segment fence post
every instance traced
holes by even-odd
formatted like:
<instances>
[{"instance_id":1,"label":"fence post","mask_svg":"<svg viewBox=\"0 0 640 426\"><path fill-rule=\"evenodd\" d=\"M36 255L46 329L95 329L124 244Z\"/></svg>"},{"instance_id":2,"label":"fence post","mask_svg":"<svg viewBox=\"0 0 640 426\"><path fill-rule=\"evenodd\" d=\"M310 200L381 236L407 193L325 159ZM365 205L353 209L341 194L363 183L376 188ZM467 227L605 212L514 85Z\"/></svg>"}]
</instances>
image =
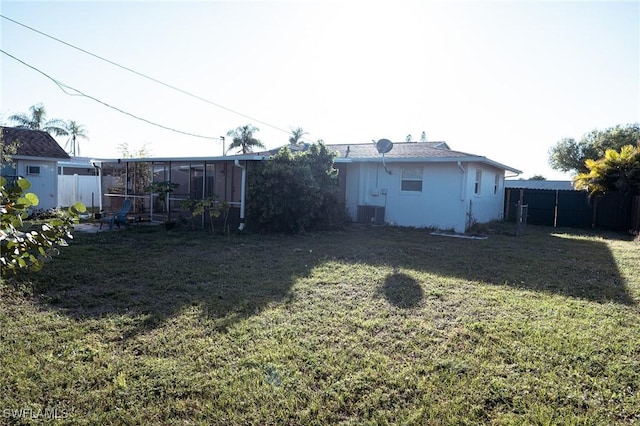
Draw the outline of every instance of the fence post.
<instances>
[{"instance_id":1,"label":"fence post","mask_svg":"<svg viewBox=\"0 0 640 426\"><path fill-rule=\"evenodd\" d=\"M559 190L554 191L556 192L554 211L554 228L558 227L557 226L558 216L558 212L559 194Z\"/></svg>"},{"instance_id":2,"label":"fence post","mask_svg":"<svg viewBox=\"0 0 640 426\"><path fill-rule=\"evenodd\" d=\"M640 195L636 195L633 199L632 208L633 212L632 213L632 231L636 232L640 232Z\"/></svg>"},{"instance_id":3,"label":"fence post","mask_svg":"<svg viewBox=\"0 0 640 426\"><path fill-rule=\"evenodd\" d=\"M528 205L522 205L521 202L518 202L516 212L516 231L515 233L517 237L523 234L525 230L527 222L528 209Z\"/></svg>"}]
</instances>

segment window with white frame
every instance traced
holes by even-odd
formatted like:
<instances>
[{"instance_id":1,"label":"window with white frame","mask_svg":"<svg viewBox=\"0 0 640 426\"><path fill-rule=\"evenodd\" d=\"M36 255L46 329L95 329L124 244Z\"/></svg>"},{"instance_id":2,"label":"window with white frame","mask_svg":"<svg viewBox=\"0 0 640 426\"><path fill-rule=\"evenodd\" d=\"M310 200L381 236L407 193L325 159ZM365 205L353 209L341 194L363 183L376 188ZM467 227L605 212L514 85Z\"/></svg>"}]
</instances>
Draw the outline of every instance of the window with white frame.
<instances>
[{"instance_id":1,"label":"window with white frame","mask_svg":"<svg viewBox=\"0 0 640 426\"><path fill-rule=\"evenodd\" d=\"M422 176L423 172L422 167L402 167L401 191L406 192L422 192Z\"/></svg>"},{"instance_id":2,"label":"window with white frame","mask_svg":"<svg viewBox=\"0 0 640 426\"><path fill-rule=\"evenodd\" d=\"M498 174L496 174L494 180L494 195L497 195L500 185L500 175Z\"/></svg>"},{"instance_id":3,"label":"window with white frame","mask_svg":"<svg viewBox=\"0 0 640 426\"><path fill-rule=\"evenodd\" d=\"M27 175L40 175L40 166L36 166L28 165L26 167L26 171Z\"/></svg>"},{"instance_id":4,"label":"window with white frame","mask_svg":"<svg viewBox=\"0 0 640 426\"><path fill-rule=\"evenodd\" d=\"M474 190L474 194L480 194L481 189L482 171L483 170L477 169L476 170L475 177Z\"/></svg>"}]
</instances>

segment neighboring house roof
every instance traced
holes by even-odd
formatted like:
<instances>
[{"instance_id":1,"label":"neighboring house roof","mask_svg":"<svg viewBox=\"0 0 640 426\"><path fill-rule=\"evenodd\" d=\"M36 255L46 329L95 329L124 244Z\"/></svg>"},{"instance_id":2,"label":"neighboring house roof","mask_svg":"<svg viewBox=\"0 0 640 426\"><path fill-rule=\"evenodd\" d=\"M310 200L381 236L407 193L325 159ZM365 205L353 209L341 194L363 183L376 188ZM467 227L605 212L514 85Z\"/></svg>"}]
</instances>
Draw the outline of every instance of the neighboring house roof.
<instances>
[{"instance_id":1,"label":"neighboring house roof","mask_svg":"<svg viewBox=\"0 0 640 426\"><path fill-rule=\"evenodd\" d=\"M70 157L58 143L49 133L42 131L9 127L2 127L2 140L4 144L9 144L15 141L19 143L16 154L12 157L29 157L58 159L70 159Z\"/></svg>"},{"instance_id":2,"label":"neighboring house roof","mask_svg":"<svg viewBox=\"0 0 640 426\"><path fill-rule=\"evenodd\" d=\"M538 180L505 180L505 188L526 189L556 190L574 190L571 181L560 181Z\"/></svg>"}]
</instances>

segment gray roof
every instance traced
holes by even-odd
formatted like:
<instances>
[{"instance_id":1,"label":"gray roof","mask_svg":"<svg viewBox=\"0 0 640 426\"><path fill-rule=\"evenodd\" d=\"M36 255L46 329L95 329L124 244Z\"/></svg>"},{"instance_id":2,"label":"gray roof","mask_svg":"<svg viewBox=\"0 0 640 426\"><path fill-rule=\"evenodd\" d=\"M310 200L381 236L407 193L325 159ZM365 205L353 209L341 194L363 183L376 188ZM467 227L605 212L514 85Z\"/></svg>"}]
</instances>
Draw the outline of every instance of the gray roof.
<instances>
[{"instance_id":1,"label":"gray roof","mask_svg":"<svg viewBox=\"0 0 640 426\"><path fill-rule=\"evenodd\" d=\"M497 162L490 160L483 156L457 151L451 150L445 142L399 142L393 144L392 149L383 156L388 161L419 162L467 162L471 161L483 163L518 174L522 173L521 171ZM378 151L375 144L371 143L364 144L344 144L326 145L327 148L337 153L336 162L361 161L382 161L382 155Z\"/></svg>"},{"instance_id":2,"label":"gray roof","mask_svg":"<svg viewBox=\"0 0 640 426\"><path fill-rule=\"evenodd\" d=\"M429 157L435 154L428 149L440 149L452 152L446 142L441 141L437 142L408 142L394 143L391 152L385 154L385 158ZM372 158L380 158L381 156L374 143L359 143L357 144L325 144L326 147L338 154L337 158L355 158L359 159ZM253 153L255 155L269 156L277 154L282 147L278 147L271 150ZM289 149L294 152L304 150L304 146L296 146L288 145Z\"/></svg>"},{"instance_id":3,"label":"gray roof","mask_svg":"<svg viewBox=\"0 0 640 426\"><path fill-rule=\"evenodd\" d=\"M519 170L494 161L482 156L451 150L445 142L399 142L393 144L392 150L385 154L384 159L391 162L449 162L476 162L486 164L518 175L523 173ZM375 143L365 143L363 144L325 144L326 148L338 154L335 159L335 163L362 162L382 162L383 156L377 151ZM217 157L198 157L188 158L118 159L122 162L147 161L183 161L196 160L235 161L250 161L263 160L278 153L283 146L269 150L258 152ZM301 151L306 147L288 146L293 151ZM105 161L116 161L114 160L101 160Z\"/></svg>"},{"instance_id":4,"label":"gray roof","mask_svg":"<svg viewBox=\"0 0 640 426\"><path fill-rule=\"evenodd\" d=\"M59 159L70 159L70 157L58 143L49 133L42 131L9 127L2 127L2 140L4 144L10 144L17 140L18 144L17 153L13 157L29 157Z\"/></svg>"},{"instance_id":5,"label":"gray roof","mask_svg":"<svg viewBox=\"0 0 640 426\"><path fill-rule=\"evenodd\" d=\"M505 180L505 188L526 189L556 190L574 190L574 188L571 181L560 181L538 180Z\"/></svg>"},{"instance_id":6,"label":"gray roof","mask_svg":"<svg viewBox=\"0 0 640 426\"><path fill-rule=\"evenodd\" d=\"M465 156L470 156L467 154L451 151L445 142L401 142L399 143L394 143L391 150L385 154L385 158L391 159L394 158L438 158L455 156L462 154ZM381 156L377 149L375 144L371 143L363 144L339 144L325 145L331 150L337 152L337 158L354 158L358 159L373 158L380 158Z\"/></svg>"}]
</instances>

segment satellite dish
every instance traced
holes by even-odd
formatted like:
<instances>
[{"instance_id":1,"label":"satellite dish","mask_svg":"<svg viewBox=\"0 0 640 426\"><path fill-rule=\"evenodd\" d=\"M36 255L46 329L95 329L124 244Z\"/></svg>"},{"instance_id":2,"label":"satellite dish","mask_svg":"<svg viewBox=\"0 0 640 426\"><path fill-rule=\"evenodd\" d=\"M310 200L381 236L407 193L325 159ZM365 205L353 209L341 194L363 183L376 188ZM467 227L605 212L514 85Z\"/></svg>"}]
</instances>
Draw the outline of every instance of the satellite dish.
<instances>
[{"instance_id":1,"label":"satellite dish","mask_svg":"<svg viewBox=\"0 0 640 426\"><path fill-rule=\"evenodd\" d=\"M390 140L386 139L381 139L376 143L376 147L379 153L382 154L388 153L393 148L393 144Z\"/></svg>"},{"instance_id":2,"label":"satellite dish","mask_svg":"<svg viewBox=\"0 0 640 426\"><path fill-rule=\"evenodd\" d=\"M387 153L392 150L393 146L393 144L390 140L386 139L380 139L376 144L376 148L379 153L382 154L382 158L383 166L385 170L388 174L391 174L391 171L387 169L385 162L385 156L384 158L385 153Z\"/></svg>"}]
</instances>

